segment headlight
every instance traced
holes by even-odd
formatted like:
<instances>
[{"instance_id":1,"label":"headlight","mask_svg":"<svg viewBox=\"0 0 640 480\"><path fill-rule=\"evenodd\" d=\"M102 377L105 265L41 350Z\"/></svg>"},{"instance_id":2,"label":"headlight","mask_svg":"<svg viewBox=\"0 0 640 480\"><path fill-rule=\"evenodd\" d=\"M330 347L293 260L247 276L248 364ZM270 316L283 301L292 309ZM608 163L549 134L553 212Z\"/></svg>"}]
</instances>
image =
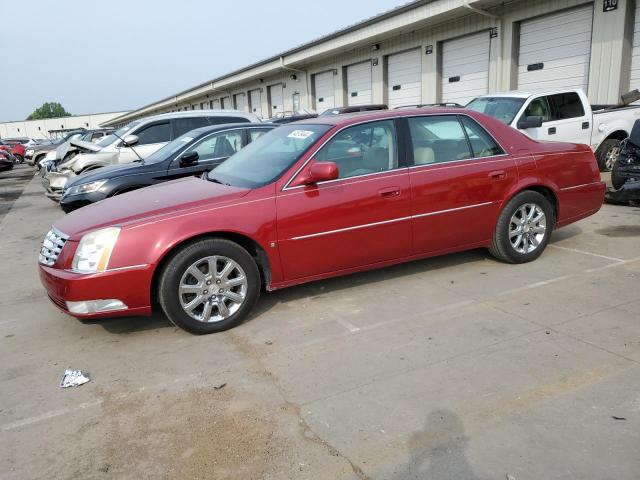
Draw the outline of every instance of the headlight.
<instances>
[{"instance_id":1,"label":"headlight","mask_svg":"<svg viewBox=\"0 0 640 480\"><path fill-rule=\"evenodd\" d=\"M71 187L65 191L65 195L75 195L94 192L100 189L108 180L100 180L92 182L78 185L76 185Z\"/></svg>"},{"instance_id":2,"label":"headlight","mask_svg":"<svg viewBox=\"0 0 640 480\"><path fill-rule=\"evenodd\" d=\"M109 260L119 234L120 228L116 227L110 227L90 232L83 236L76 250L72 263L72 270L81 273L89 273L102 272L107 269Z\"/></svg>"},{"instance_id":3,"label":"headlight","mask_svg":"<svg viewBox=\"0 0 640 480\"><path fill-rule=\"evenodd\" d=\"M50 151L45 155L44 161L45 160L55 160L56 158L56 151L54 150Z\"/></svg>"}]
</instances>

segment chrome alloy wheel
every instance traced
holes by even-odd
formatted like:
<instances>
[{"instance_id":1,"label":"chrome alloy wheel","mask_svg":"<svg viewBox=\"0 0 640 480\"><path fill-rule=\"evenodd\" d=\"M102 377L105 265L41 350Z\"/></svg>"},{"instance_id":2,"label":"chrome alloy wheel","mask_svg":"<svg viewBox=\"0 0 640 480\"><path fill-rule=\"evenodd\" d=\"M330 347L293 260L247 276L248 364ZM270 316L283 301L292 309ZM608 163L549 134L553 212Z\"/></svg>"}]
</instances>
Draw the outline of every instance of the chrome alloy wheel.
<instances>
[{"instance_id":1,"label":"chrome alloy wheel","mask_svg":"<svg viewBox=\"0 0 640 480\"><path fill-rule=\"evenodd\" d=\"M204 323L217 322L223 320L234 314L242 305L246 298L248 285L246 274L239 264L230 258L223 256L208 256L193 263L184 273L181 278L178 289L180 303L185 312L194 319Z\"/></svg>"},{"instance_id":2,"label":"chrome alloy wheel","mask_svg":"<svg viewBox=\"0 0 640 480\"><path fill-rule=\"evenodd\" d=\"M537 249L543 239L546 232L546 217L544 212L540 206L534 203L527 203L522 205L515 211L510 220L509 227L509 241L516 252L523 254L530 253Z\"/></svg>"},{"instance_id":3,"label":"chrome alloy wheel","mask_svg":"<svg viewBox=\"0 0 640 480\"><path fill-rule=\"evenodd\" d=\"M605 164L608 170L612 169L615 162L616 162L620 152L620 147L618 146L612 146L607 152L605 158Z\"/></svg>"}]
</instances>

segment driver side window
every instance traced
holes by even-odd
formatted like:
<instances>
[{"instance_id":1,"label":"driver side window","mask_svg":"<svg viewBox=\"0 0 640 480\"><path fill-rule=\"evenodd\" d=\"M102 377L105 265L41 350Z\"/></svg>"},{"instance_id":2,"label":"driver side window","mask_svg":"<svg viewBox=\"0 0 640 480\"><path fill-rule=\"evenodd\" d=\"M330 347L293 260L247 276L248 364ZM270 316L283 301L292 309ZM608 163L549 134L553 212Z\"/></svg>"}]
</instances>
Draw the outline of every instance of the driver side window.
<instances>
[{"instance_id":1,"label":"driver side window","mask_svg":"<svg viewBox=\"0 0 640 480\"><path fill-rule=\"evenodd\" d=\"M531 102L527 107L523 115L524 117L531 116L539 116L543 117L543 122L547 122L552 120L551 110L548 102L546 97L540 97L531 101Z\"/></svg>"},{"instance_id":2,"label":"driver side window","mask_svg":"<svg viewBox=\"0 0 640 480\"><path fill-rule=\"evenodd\" d=\"M393 121L386 120L358 125L344 129L331 139L315 156L315 161L329 161L334 162L338 165L339 173L339 178L346 178L373 173L391 170L397 168L398 164L396 141L396 135Z\"/></svg>"},{"instance_id":3,"label":"driver side window","mask_svg":"<svg viewBox=\"0 0 640 480\"><path fill-rule=\"evenodd\" d=\"M242 132L239 130L235 130L212 135L206 138L194 147L189 150L189 152L197 152L200 160L208 160L220 158L225 158L231 156L242 148Z\"/></svg>"}]
</instances>

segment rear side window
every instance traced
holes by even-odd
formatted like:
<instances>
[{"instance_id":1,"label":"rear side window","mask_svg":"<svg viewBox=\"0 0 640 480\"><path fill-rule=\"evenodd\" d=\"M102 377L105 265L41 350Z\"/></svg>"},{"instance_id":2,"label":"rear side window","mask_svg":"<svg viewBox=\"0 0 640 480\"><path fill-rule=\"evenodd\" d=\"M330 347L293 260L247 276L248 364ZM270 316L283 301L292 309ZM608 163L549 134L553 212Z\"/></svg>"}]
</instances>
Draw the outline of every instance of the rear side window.
<instances>
[{"instance_id":1,"label":"rear side window","mask_svg":"<svg viewBox=\"0 0 640 480\"><path fill-rule=\"evenodd\" d=\"M176 138L191 130L202 127L207 126L208 124L206 117L191 117L189 118L177 118L173 119L174 129L174 138Z\"/></svg>"},{"instance_id":2,"label":"rear side window","mask_svg":"<svg viewBox=\"0 0 640 480\"><path fill-rule=\"evenodd\" d=\"M211 125L214 125L228 123L248 123L251 121L246 118L233 116L229 117L221 116L212 116L208 118Z\"/></svg>"},{"instance_id":3,"label":"rear side window","mask_svg":"<svg viewBox=\"0 0 640 480\"><path fill-rule=\"evenodd\" d=\"M582 103L578 94L574 92L568 92L566 93L556 94L549 97L551 100L555 107L557 118L559 120L580 117L584 116L585 112Z\"/></svg>"},{"instance_id":4,"label":"rear side window","mask_svg":"<svg viewBox=\"0 0 640 480\"><path fill-rule=\"evenodd\" d=\"M143 128L134 134L138 136L138 145L152 144L159 143L169 142L171 138L171 131L169 122L164 122L151 125Z\"/></svg>"},{"instance_id":5,"label":"rear side window","mask_svg":"<svg viewBox=\"0 0 640 480\"><path fill-rule=\"evenodd\" d=\"M466 116L461 116L460 118L472 148L474 157L486 157L504 154L503 150L487 132L484 128L479 125L476 121Z\"/></svg>"},{"instance_id":6,"label":"rear side window","mask_svg":"<svg viewBox=\"0 0 640 480\"><path fill-rule=\"evenodd\" d=\"M452 115L446 116L436 116L414 117L408 119L413 146L414 165L422 165L468 159L472 157L465 133L457 117Z\"/></svg>"}]
</instances>

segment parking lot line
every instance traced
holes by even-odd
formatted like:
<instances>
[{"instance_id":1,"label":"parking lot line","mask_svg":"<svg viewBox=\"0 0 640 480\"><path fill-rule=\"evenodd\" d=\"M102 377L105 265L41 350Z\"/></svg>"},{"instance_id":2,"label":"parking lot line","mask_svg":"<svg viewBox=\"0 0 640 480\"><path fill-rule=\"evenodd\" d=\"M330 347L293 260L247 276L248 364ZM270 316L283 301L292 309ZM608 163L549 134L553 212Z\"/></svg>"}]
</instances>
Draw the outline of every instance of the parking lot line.
<instances>
[{"instance_id":1,"label":"parking lot line","mask_svg":"<svg viewBox=\"0 0 640 480\"><path fill-rule=\"evenodd\" d=\"M624 262L625 260L619 258L598 254L577 249L559 246L559 245L550 244L547 246L554 248L575 253L596 257L605 259L618 262Z\"/></svg>"}]
</instances>

